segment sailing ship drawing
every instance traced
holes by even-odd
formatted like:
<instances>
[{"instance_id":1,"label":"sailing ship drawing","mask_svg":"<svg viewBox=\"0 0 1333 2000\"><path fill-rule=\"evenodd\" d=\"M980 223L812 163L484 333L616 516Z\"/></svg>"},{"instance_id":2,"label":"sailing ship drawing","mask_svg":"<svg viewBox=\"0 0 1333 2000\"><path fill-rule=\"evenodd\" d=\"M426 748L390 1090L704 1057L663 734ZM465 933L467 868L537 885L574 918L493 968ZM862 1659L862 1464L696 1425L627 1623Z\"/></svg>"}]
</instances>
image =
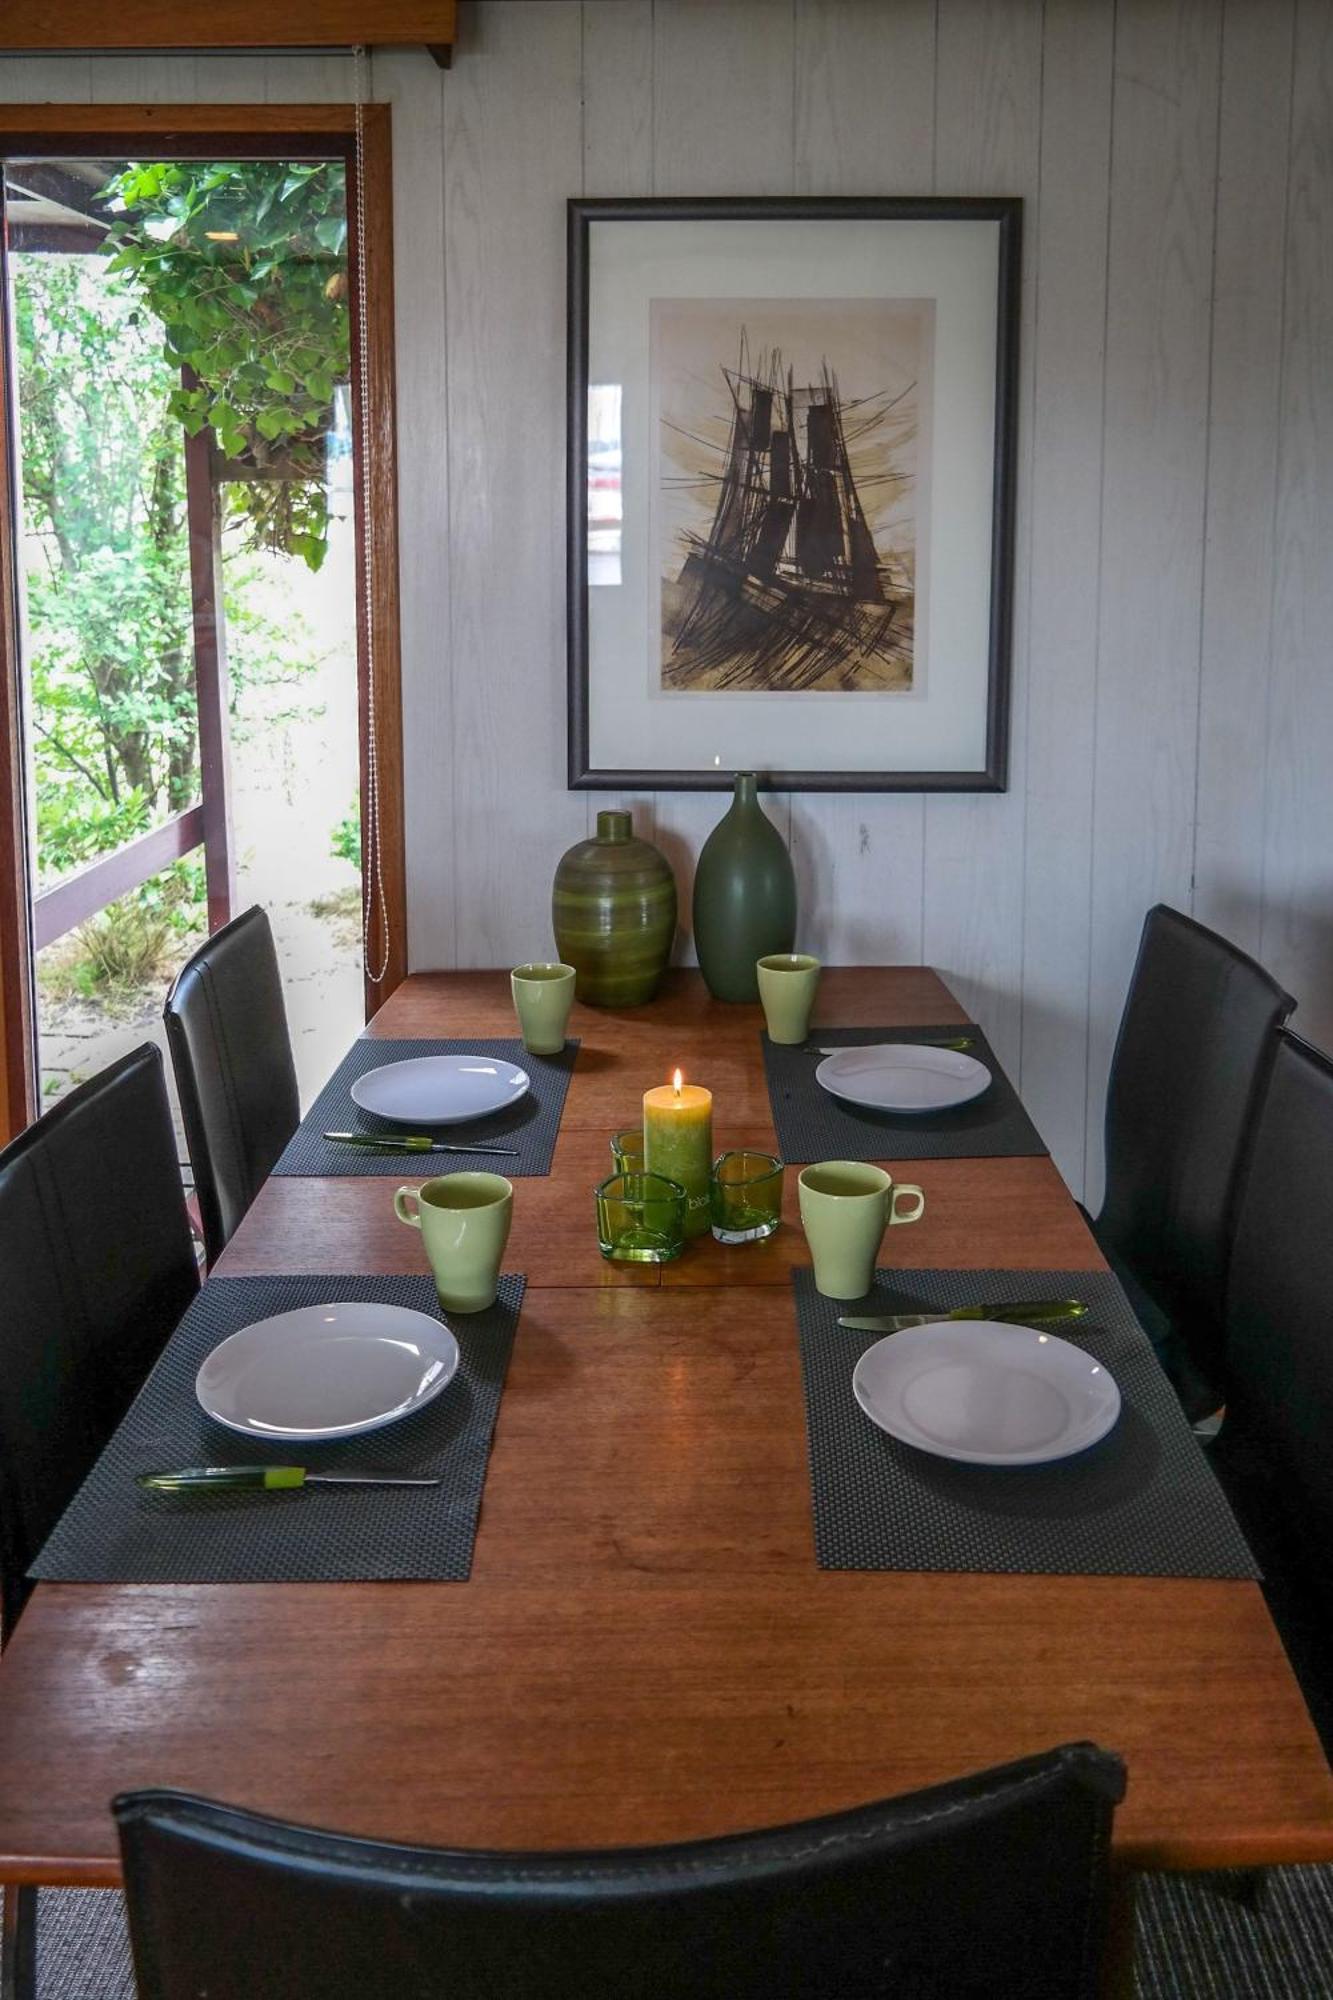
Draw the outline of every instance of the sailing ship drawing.
<instances>
[{"instance_id":1,"label":"sailing ship drawing","mask_svg":"<svg viewBox=\"0 0 1333 2000\"><path fill-rule=\"evenodd\" d=\"M719 368L730 402L728 434L719 464L699 464L671 482L715 494L709 525L676 526L671 569L662 578L662 685L664 690L802 692L903 690L912 687L914 572L910 539L894 548L878 545L861 488L890 486L900 503L912 486L915 382L855 398L845 397L826 353L802 381L777 346L761 350L753 361L745 328L741 329L737 365ZM717 451L706 435L694 430L693 444ZM899 450L887 449L884 437L897 438Z\"/></svg>"}]
</instances>

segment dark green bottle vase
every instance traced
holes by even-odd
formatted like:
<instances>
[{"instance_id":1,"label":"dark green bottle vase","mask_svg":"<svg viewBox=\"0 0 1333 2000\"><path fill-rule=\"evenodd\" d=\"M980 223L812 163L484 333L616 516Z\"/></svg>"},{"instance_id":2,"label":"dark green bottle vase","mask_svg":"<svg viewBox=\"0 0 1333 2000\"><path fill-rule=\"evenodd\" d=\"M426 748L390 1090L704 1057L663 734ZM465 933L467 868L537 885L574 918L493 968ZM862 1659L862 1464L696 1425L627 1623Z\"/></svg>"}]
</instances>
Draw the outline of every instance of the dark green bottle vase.
<instances>
[{"instance_id":1,"label":"dark green bottle vase","mask_svg":"<svg viewBox=\"0 0 1333 2000\"><path fill-rule=\"evenodd\" d=\"M555 939L561 961L576 968L576 998L603 1007L633 1007L651 1000L670 958L676 925L677 905L675 881L669 863L653 844L633 836L630 812L605 810L597 815L597 837L577 844L562 857L555 874L552 905Z\"/></svg>"},{"instance_id":2,"label":"dark green bottle vase","mask_svg":"<svg viewBox=\"0 0 1333 2000\"><path fill-rule=\"evenodd\" d=\"M755 774L736 774L733 805L709 836L699 856L694 883L693 906L694 939L701 972L713 997L729 1002L755 1002L758 998L756 959L767 954L792 951L795 939L797 911L794 869L784 840L759 804Z\"/></svg>"}]
</instances>

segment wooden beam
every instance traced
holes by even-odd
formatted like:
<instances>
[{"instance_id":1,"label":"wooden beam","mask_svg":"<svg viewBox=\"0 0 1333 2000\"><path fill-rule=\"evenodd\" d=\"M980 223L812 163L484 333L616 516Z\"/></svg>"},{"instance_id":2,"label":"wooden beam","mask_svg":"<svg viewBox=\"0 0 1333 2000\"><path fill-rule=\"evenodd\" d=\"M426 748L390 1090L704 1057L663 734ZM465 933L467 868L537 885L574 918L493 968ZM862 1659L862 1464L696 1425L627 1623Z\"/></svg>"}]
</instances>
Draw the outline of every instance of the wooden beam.
<instances>
[{"instance_id":1,"label":"wooden beam","mask_svg":"<svg viewBox=\"0 0 1333 2000\"><path fill-rule=\"evenodd\" d=\"M19 634L18 570L19 560L11 483L16 457L10 413L16 407L14 354L5 334L8 316L0 312L0 1144L21 1131L35 1114L36 1094L32 1005L32 950L29 926ZM0 303L10 295L3 181L0 176Z\"/></svg>"},{"instance_id":2,"label":"wooden beam","mask_svg":"<svg viewBox=\"0 0 1333 2000\"><path fill-rule=\"evenodd\" d=\"M213 474L213 433L207 429L184 437L186 500L206 882L210 934L230 920L235 897L235 872L230 791L229 727L229 682L223 602L221 508ZM186 389L198 386L198 377L188 367L182 371Z\"/></svg>"},{"instance_id":3,"label":"wooden beam","mask_svg":"<svg viewBox=\"0 0 1333 2000\"><path fill-rule=\"evenodd\" d=\"M344 153L356 130L356 103L246 104L53 104L11 101L0 105L0 145L5 153L57 157L57 150L74 142L103 156L171 142L181 145L180 157L212 157L228 146L240 157L307 157L310 151ZM378 112L387 121L388 105L364 105L364 113Z\"/></svg>"},{"instance_id":4,"label":"wooden beam","mask_svg":"<svg viewBox=\"0 0 1333 2000\"><path fill-rule=\"evenodd\" d=\"M370 902L365 990L367 1018L371 1017L406 976L408 960L400 641L395 389L392 173L389 108L378 104L364 107L364 243L349 226L354 437L359 475L354 482L358 553L365 548L369 564L358 561L357 575L363 853L363 903ZM372 851L369 812L370 675L372 671L379 801L378 864ZM358 300L365 288L368 406L363 423L359 405L361 342ZM355 156L349 159L349 225L355 217ZM373 616L374 661L368 661L368 613ZM382 968L378 982L369 975ZM377 899L383 885L383 910Z\"/></svg>"},{"instance_id":5,"label":"wooden beam","mask_svg":"<svg viewBox=\"0 0 1333 2000\"><path fill-rule=\"evenodd\" d=\"M456 37L457 0L288 0L280 9L263 0L144 0L132 9L108 8L103 0L62 0L46 9L17 6L0 10L0 49L31 52L202 51L221 49L292 49L372 46L449 45Z\"/></svg>"},{"instance_id":6,"label":"wooden beam","mask_svg":"<svg viewBox=\"0 0 1333 2000\"><path fill-rule=\"evenodd\" d=\"M198 803L92 863L33 899L35 948L43 948L196 848L204 838L204 809Z\"/></svg>"}]
</instances>

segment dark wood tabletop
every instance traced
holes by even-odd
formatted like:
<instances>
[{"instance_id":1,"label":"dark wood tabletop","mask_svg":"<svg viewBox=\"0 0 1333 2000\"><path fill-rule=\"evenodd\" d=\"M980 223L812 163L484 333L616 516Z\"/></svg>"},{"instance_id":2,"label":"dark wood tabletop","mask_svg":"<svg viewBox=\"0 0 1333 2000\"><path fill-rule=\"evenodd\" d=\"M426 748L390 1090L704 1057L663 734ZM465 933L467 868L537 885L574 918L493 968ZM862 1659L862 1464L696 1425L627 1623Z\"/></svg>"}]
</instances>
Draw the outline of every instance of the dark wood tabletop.
<instances>
[{"instance_id":1,"label":"dark wood tabletop","mask_svg":"<svg viewBox=\"0 0 1333 2000\"><path fill-rule=\"evenodd\" d=\"M570 1031L583 1038L550 1177L518 1180L508 1265L529 1282L489 1464L472 1578L465 1584L38 1586L0 1666L0 1880L96 1884L119 1879L109 1798L138 1785L176 1785L313 1824L441 1844L514 1848L660 1842L779 1822L875 1799L1081 1737L1126 1757L1130 1792L1115 1822L1123 1864L1190 1868L1333 1859L1333 1781L1257 1586L1241 1581L824 1572L814 1562L802 1395L788 1271L806 1257L793 1217L771 1242L726 1251L706 1239L665 1270L611 1267L596 1254L591 1189L609 1168L608 1136L675 1065L714 1090L718 1144L773 1145L755 1009L712 1004L694 974L675 974L655 1004L622 1015L577 1008ZM915 1161L903 1173L927 1191L926 1219L889 1247L911 1265L1101 1269L1097 1248L1049 1160ZM218 1273L425 1271L419 1236L393 1221L391 1179L271 1180L220 1262ZM414 975L383 1008L370 1032L390 1036L514 1033L506 975ZM901 1025L965 1019L946 987L927 969L828 972L816 1017L824 1025Z\"/></svg>"}]
</instances>

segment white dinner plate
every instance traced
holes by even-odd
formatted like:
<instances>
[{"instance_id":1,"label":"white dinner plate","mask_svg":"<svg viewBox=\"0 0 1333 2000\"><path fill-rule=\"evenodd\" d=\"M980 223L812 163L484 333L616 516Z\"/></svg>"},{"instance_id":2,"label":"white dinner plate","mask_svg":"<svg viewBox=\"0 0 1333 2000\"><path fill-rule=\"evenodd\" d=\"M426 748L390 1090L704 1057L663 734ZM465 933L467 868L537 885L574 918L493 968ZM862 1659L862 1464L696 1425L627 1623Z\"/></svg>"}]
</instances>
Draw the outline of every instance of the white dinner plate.
<instances>
[{"instance_id":1,"label":"white dinner plate","mask_svg":"<svg viewBox=\"0 0 1333 2000\"><path fill-rule=\"evenodd\" d=\"M815 1072L816 1080L833 1095L864 1108L903 1113L924 1113L954 1108L979 1096L991 1084L991 1072L985 1064L961 1052L915 1044L845 1049L822 1059Z\"/></svg>"},{"instance_id":2,"label":"white dinner plate","mask_svg":"<svg viewBox=\"0 0 1333 2000\"><path fill-rule=\"evenodd\" d=\"M407 1059L381 1066L359 1077L351 1086L352 1100L363 1110L382 1119L409 1124L449 1125L476 1119L503 1109L521 1099L530 1089L529 1073L512 1063L482 1054L448 1054Z\"/></svg>"},{"instance_id":3,"label":"white dinner plate","mask_svg":"<svg viewBox=\"0 0 1333 2000\"><path fill-rule=\"evenodd\" d=\"M254 1437L311 1442L349 1437L387 1425L422 1408L442 1392L460 1364L458 1344L449 1328L425 1313L378 1303L330 1302L285 1312L246 1326L223 1341L207 1356L196 1377L196 1395L205 1413L223 1425Z\"/></svg>"},{"instance_id":4,"label":"white dinner plate","mask_svg":"<svg viewBox=\"0 0 1333 2000\"><path fill-rule=\"evenodd\" d=\"M990 1321L941 1322L894 1333L868 1348L853 1373L853 1390L863 1410L877 1425L902 1442L949 1459L994 1466L1034 1465L1071 1456L1100 1440L1115 1423L1121 1404L1119 1388L1106 1369L1072 1343L1032 1328Z\"/></svg>"}]
</instances>

